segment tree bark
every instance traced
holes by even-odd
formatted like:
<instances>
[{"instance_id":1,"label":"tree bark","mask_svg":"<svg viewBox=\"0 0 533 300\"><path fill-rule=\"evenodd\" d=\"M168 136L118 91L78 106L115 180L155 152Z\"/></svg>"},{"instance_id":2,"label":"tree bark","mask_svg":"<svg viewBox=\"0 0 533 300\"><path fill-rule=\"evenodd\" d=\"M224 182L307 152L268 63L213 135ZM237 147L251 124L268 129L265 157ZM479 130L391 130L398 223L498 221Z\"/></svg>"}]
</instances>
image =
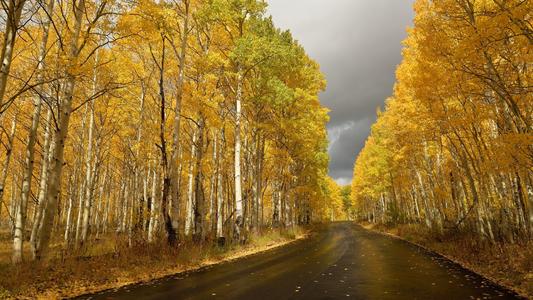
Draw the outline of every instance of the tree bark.
<instances>
[{"instance_id":1,"label":"tree bark","mask_svg":"<svg viewBox=\"0 0 533 300\"><path fill-rule=\"evenodd\" d=\"M217 162L217 217L216 215L217 221L216 232L218 240L220 241L224 239L223 226L223 199L224 195L223 184L222 180L223 180L221 169L221 165L223 161L223 150L224 132L224 128L220 132L220 142L221 144L219 148L220 153L219 158Z\"/></svg>"},{"instance_id":2,"label":"tree bark","mask_svg":"<svg viewBox=\"0 0 533 300\"><path fill-rule=\"evenodd\" d=\"M174 110L173 142L170 161L169 164L170 183L171 203L171 214L173 231L178 232L179 228L179 222L178 222L180 213L179 209L180 205L179 200L179 187L178 178L180 175L178 169L179 146L181 121L181 105L183 97L183 91L185 79L185 72L187 52L187 44L189 31L190 5L189 0L182 1L184 8L184 14L185 12L183 27L181 34L180 49L178 56L179 70L176 87L176 104Z\"/></svg>"},{"instance_id":3,"label":"tree bark","mask_svg":"<svg viewBox=\"0 0 533 300\"><path fill-rule=\"evenodd\" d=\"M5 183L7 178L12 154L14 139L16 131L17 120L15 116L12 122L12 125L10 133L7 139L7 145L5 161L2 167L2 170L0 174L0 205L3 201L3 197L5 188ZM12 188L14 188L15 184L13 181ZM12 212L11 216L13 219L14 212ZM12 200L11 204L13 205L14 203ZM14 219L12 221L15 225Z\"/></svg>"},{"instance_id":4,"label":"tree bark","mask_svg":"<svg viewBox=\"0 0 533 300\"><path fill-rule=\"evenodd\" d=\"M239 65L237 73L236 105L235 120L235 125L234 166L235 201L235 221L234 232L236 239L240 241L242 237L241 231L244 225L243 214L242 189L241 184L241 118L242 92L243 78L241 68Z\"/></svg>"},{"instance_id":5,"label":"tree bark","mask_svg":"<svg viewBox=\"0 0 533 300\"><path fill-rule=\"evenodd\" d=\"M40 248L35 254L38 259L47 255L49 248L51 233L54 222L55 213L57 209L64 159L64 150L69 124L73 97L76 80L75 74L68 70L66 76L65 96L61 101L59 109L59 126L56 130L55 139L55 148L53 152L53 160L52 167L49 178L49 185L46 198L46 204L44 217L41 237ZM69 62L74 63L79 54L78 43L80 35L81 27L85 10L85 0L79 0L75 8L75 20L74 29L70 45Z\"/></svg>"},{"instance_id":6,"label":"tree bark","mask_svg":"<svg viewBox=\"0 0 533 300\"><path fill-rule=\"evenodd\" d=\"M196 132L193 133L191 148L191 159L189 163L188 182L188 188L187 201L186 210L185 231L185 235L190 235L192 224L193 226L194 218L193 210L194 198L193 200L194 195L193 191L194 187L193 185L194 179L194 164L193 162L195 158L196 154Z\"/></svg>"},{"instance_id":7,"label":"tree bark","mask_svg":"<svg viewBox=\"0 0 533 300\"><path fill-rule=\"evenodd\" d=\"M34 108L31 126L29 131L24 168L21 195L21 208L18 212L16 218L17 225L15 229L15 235L13 249L13 262L18 263L22 261L22 256L24 236L26 221L26 212L33 174L35 146L38 128L41 117L42 99L42 95L43 89L41 85L37 87L38 92L34 97ZM43 25L43 35L39 51L37 70L37 82L41 83L43 79L44 62L47 51L47 45L51 20L48 18ZM50 16L54 6L54 0L50 0L45 8L47 16ZM41 205L38 204L36 221L40 220L40 211Z\"/></svg>"},{"instance_id":8,"label":"tree bark","mask_svg":"<svg viewBox=\"0 0 533 300\"><path fill-rule=\"evenodd\" d=\"M81 237L80 242L82 246L85 242L87 238L89 230L90 222L90 215L93 199L93 182L94 178L93 167L93 142L94 120L94 101L89 101L89 117L88 134L86 158L85 165L86 171L85 180L86 184L85 189L85 193L83 209L83 219ZM95 61L95 65L93 69L93 87L92 85L93 94L96 94L97 88L97 72L96 68L98 64L98 53L97 51Z\"/></svg>"},{"instance_id":9,"label":"tree bark","mask_svg":"<svg viewBox=\"0 0 533 300\"><path fill-rule=\"evenodd\" d=\"M157 207L156 201L157 181L158 180L156 171L155 169L153 170L152 179L151 195L150 208L150 216L148 230L148 241L149 243L153 242L155 222L156 220L158 208Z\"/></svg>"},{"instance_id":10,"label":"tree bark","mask_svg":"<svg viewBox=\"0 0 533 300\"><path fill-rule=\"evenodd\" d=\"M7 11L6 10L7 18L5 23L4 40L3 47L0 56L0 61L3 63L0 67L0 118L1 118L5 110L3 102L11 67L14 48L22 12L26 0L10 0Z\"/></svg>"},{"instance_id":11,"label":"tree bark","mask_svg":"<svg viewBox=\"0 0 533 300\"><path fill-rule=\"evenodd\" d=\"M203 173L202 166L203 154L204 132L205 121L202 115L199 120L198 136L197 140L196 153L196 165L195 170L196 174L195 179L195 198L194 196L195 203L193 212L194 218L194 240L199 241L203 241L205 238L206 229L205 231L205 199L203 183Z\"/></svg>"}]
</instances>

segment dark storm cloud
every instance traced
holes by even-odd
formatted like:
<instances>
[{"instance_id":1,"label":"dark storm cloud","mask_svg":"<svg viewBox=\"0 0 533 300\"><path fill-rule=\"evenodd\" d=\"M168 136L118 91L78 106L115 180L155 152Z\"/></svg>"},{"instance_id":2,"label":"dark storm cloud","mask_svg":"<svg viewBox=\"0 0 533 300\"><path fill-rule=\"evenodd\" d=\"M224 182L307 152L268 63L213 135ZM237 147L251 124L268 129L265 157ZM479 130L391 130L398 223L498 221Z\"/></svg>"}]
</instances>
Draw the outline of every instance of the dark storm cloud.
<instances>
[{"instance_id":1,"label":"dark storm cloud","mask_svg":"<svg viewBox=\"0 0 533 300\"><path fill-rule=\"evenodd\" d=\"M319 62L328 82L328 89L321 96L322 103L331 109L331 120L328 126L330 145L330 175L340 183L345 184L351 182L354 159L363 146L375 117L376 108L383 105L385 99L391 95L395 78L394 74L396 66L401 60L401 42L406 36L405 30L411 23L412 15L412 0L268 0L269 10L277 26L286 29L290 29L296 39L301 43L312 58Z\"/></svg>"}]
</instances>

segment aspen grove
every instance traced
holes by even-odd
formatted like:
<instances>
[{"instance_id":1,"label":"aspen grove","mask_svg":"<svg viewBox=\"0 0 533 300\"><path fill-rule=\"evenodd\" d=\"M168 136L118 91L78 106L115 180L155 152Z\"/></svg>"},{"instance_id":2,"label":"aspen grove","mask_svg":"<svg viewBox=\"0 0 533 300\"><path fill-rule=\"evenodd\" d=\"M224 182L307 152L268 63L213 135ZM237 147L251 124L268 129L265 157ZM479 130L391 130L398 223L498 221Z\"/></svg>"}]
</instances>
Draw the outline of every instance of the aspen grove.
<instances>
[{"instance_id":1,"label":"aspen grove","mask_svg":"<svg viewBox=\"0 0 533 300\"><path fill-rule=\"evenodd\" d=\"M435 236L463 233L471 235L476 245L508 243L527 243L533 239L533 91L531 14L533 7L532 1L464 0L446 0L440 1L418 0L415 5L414 27L408 31L402 62L397 71L397 80L392 97L387 100L385 110L378 112L378 118L364 147L355 164L352 197L358 219L383 224L419 224Z\"/></svg>"},{"instance_id":2,"label":"aspen grove","mask_svg":"<svg viewBox=\"0 0 533 300\"><path fill-rule=\"evenodd\" d=\"M324 220L344 214L338 201L332 204L328 197L339 188L327 175L328 160L326 131L327 111L319 102L318 95L326 86L318 66L288 32L277 29L266 13L266 3L259 0L27 0L1 0L3 21L0 84L0 227L9 228L12 238L12 262L49 258L60 252L87 248L104 238L122 238L130 245L163 241L176 248L184 240L245 243L250 233L269 227L284 228ZM492 193L512 214L525 213L514 205L513 191L519 186L526 192L530 177L521 166L512 167L485 176L488 180L480 193ZM513 136L497 135L503 150L517 143L525 144L521 134L530 128L495 94L493 104L482 109ZM506 45L513 60L520 58L521 36L515 44ZM490 220L489 209L481 212L484 222ZM518 112L530 116L518 102ZM524 77L520 66L513 75ZM480 146L479 151L498 151ZM487 86L480 86L487 94L491 91ZM531 222L519 216L513 219ZM495 179L501 187L492 185Z\"/></svg>"}]
</instances>

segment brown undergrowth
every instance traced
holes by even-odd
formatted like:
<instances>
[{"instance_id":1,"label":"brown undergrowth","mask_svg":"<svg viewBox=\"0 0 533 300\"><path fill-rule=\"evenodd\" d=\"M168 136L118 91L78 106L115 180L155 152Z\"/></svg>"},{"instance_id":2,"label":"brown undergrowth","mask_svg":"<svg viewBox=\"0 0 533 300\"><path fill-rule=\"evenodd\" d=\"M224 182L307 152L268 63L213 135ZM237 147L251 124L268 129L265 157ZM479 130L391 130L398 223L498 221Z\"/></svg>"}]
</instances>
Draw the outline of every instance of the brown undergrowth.
<instances>
[{"instance_id":1,"label":"brown undergrowth","mask_svg":"<svg viewBox=\"0 0 533 300\"><path fill-rule=\"evenodd\" d=\"M9 259L3 257L0 266L0 299L56 299L75 296L123 286L134 283L147 281L235 259L267 250L284 245L298 239L306 238L308 230L296 228L290 231L271 230L252 235L247 245L229 245L222 247L216 246L211 243L198 244L190 242L175 248L168 247L164 242L148 244L143 242L128 248L126 240L111 241L105 238L96 248L87 249L81 253L72 253L67 256L58 251L55 258L47 262L35 263L28 262L15 266L4 262Z\"/></svg>"},{"instance_id":2,"label":"brown undergrowth","mask_svg":"<svg viewBox=\"0 0 533 300\"><path fill-rule=\"evenodd\" d=\"M533 242L511 244L480 242L469 233L457 232L436 236L424 227L417 224L405 224L393 226L367 224L362 224L365 228L389 234L419 245L442 255L470 270L483 276L505 287L515 291L526 298L533 299Z\"/></svg>"}]
</instances>

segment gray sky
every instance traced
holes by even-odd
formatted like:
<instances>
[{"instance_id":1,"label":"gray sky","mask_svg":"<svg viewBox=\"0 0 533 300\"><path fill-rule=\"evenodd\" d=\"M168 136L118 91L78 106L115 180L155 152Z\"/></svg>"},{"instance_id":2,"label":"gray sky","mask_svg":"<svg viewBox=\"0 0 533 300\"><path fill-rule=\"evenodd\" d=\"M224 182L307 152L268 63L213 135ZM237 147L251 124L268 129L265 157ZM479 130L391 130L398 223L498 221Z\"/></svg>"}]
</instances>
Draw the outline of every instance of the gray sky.
<instances>
[{"instance_id":1,"label":"gray sky","mask_svg":"<svg viewBox=\"0 0 533 300\"><path fill-rule=\"evenodd\" d=\"M368 136L371 124L375 121L376 107L383 107L384 100L391 95L395 77L394 72L401 59L401 42L406 36L406 28L411 25L413 15L412 8L413 0L267 0L270 12L277 27L290 30L295 38L301 43L312 58L319 62L328 82L327 91L321 95L321 102L331 110L328 128L330 143L330 175L341 184L347 184L351 181L354 161Z\"/></svg>"}]
</instances>

